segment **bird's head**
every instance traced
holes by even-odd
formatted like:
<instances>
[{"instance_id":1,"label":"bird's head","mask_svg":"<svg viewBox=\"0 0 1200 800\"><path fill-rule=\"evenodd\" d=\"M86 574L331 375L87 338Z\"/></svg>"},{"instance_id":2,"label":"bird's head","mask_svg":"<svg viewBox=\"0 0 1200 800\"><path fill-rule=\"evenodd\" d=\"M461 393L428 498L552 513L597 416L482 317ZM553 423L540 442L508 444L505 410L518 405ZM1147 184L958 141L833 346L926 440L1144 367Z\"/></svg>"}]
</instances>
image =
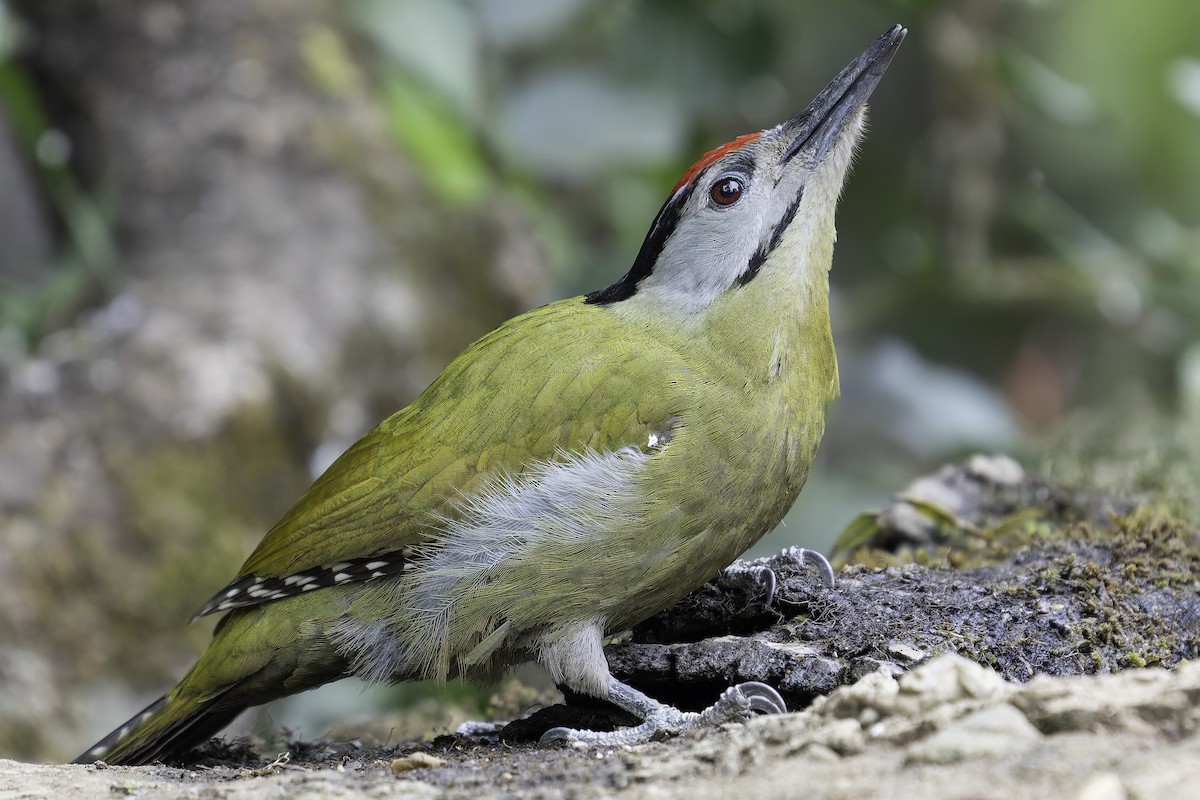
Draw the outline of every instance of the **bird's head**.
<instances>
[{"instance_id":1,"label":"bird's head","mask_svg":"<svg viewBox=\"0 0 1200 800\"><path fill-rule=\"evenodd\" d=\"M613 285L587 295L587 303L614 306L652 304L656 310L678 318L698 315L719 299L768 274L789 281L800 273L818 273L822 280L829 269L834 235L833 213L854 149L864 125L865 104L907 32L899 24L881 36L837 75L801 113L774 128L741 136L705 154L684 173L656 217L630 271Z\"/></svg>"}]
</instances>

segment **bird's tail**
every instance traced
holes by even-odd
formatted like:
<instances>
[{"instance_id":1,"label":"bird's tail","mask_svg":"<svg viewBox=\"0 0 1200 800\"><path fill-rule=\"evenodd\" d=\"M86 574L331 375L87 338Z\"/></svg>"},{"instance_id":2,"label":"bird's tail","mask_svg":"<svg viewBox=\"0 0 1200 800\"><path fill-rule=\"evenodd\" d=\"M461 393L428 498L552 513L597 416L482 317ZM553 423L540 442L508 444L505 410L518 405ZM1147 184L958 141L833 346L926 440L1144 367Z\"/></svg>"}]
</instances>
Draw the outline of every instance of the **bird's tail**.
<instances>
[{"instance_id":1,"label":"bird's tail","mask_svg":"<svg viewBox=\"0 0 1200 800\"><path fill-rule=\"evenodd\" d=\"M113 765L140 765L182 757L226 726L244 709L247 705L215 702L203 702L178 696L181 687L176 687L95 744L71 763L87 764L100 760Z\"/></svg>"},{"instance_id":2,"label":"bird's tail","mask_svg":"<svg viewBox=\"0 0 1200 800\"><path fill-rule=\"evenodd\" d=\"M91 763L100 759L109 764L136 765L169 760L183 760L188 753L230 723L244 709L318 686L347 675L348 664L345 658L325 635L322 620L335 619L341 608L339 595L322 591L232 612L218 624L208 648L183 679L166 694L76 758L74 763Z\"/></svg>"}]
</instances>

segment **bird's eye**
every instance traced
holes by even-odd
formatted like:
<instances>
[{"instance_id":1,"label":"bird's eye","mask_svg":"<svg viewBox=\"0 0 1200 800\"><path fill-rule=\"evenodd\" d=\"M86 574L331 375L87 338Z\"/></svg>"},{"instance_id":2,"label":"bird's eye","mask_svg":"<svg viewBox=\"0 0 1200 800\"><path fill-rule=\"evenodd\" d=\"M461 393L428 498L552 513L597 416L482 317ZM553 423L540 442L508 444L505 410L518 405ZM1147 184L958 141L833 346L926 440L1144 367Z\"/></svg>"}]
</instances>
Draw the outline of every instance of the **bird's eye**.
<instances>
[{"instance_id":1,"label":"bird's eye","mask_svg":"<svg viewBox=\"0 0 1200 800\"><path fill-rule=\"evenodd\" d=\"M719 206L725 207L730 206L737 202L743 194L744 188L742 181L735 177L723 176L714 183L710 190L710 199Z\"/></svg>"}]
</instances>

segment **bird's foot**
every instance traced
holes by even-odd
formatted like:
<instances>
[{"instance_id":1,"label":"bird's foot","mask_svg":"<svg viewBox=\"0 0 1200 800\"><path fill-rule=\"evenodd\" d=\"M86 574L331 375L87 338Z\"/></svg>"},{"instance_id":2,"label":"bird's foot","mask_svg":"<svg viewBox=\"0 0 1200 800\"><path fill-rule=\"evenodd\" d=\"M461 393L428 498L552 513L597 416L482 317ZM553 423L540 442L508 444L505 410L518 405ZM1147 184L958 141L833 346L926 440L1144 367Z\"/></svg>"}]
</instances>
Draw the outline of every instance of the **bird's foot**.
<instances>
[{"instance_id":1,"label":"bird's foot","mask_svg":"<svg viewBox=\"0 0 1200 800\"><path fill-rule=\"evenodd\" d=\"M811 567L817 569L828 588L833 588L836 579L830 562L819 552L799 547L789 547L777 555L768 559L759 559L754 562L737 562L725 568L717 578L717 584L725 588L740 589L750 596L766 596L762 603L769 607L773 604L778 584L776 570L782 563L790 561L801 567Z\"/></svg>"},{"instance_id":2,"label":"bird's foot","mask_svg":"<svg viewBox=\"0 0 1200 800\"><path fill-rule=\"evenodd\" d=\"M643 717L644 722L637 726L606 732L557 727L547 731L540 739L540 744L567 743L609 747L642 743L705 727L714 727L727 722L745 722L756 712L771 714L781 714L787 711L785 702L775 689L761 682L751 681L729 687L714 704L701 712L685 712L653 700L627 686L614 682L624 692L614 692L610 699L619 706Z\"/></svg>"},{"instance_id":3,"label":"bird's foot","mask_svg":"<svg viewBox=\"0 0 1200 800\"><path fill-rule=\"evenodd\" d=\"M745 594L748 602L750 598L763 597L762 603L768 607L773 603L778 581L775 572L769 565L738 561L722 570L715 582L720 588L739 590Z\"/></svg>"},{"instance_id":4,"label":"bird's foot","mask_svg":"<svg viewBox=\"0 0 1200 800\"><path fill-rule=\"evenodd\" d=\"M796 546L792 546L784 549L777 555L770 559L770 563L777 566L789 560L801 568L808 567L817 571L828 589L834 588L836 581L834 570L828 559L820 552Z\"/></svg>"},{"instance_id":5,"label":"bird's foot","mask_svg":"<svg viewBox=\"0 0 1200 800\"><path fill-rule=\"evenodd\" d=\"M459 736L466 738L480 738L497 735L504 729L506 723L495 722L473 721L466 721L456 728L454 733Z\"/></svg>"}]
</instances>

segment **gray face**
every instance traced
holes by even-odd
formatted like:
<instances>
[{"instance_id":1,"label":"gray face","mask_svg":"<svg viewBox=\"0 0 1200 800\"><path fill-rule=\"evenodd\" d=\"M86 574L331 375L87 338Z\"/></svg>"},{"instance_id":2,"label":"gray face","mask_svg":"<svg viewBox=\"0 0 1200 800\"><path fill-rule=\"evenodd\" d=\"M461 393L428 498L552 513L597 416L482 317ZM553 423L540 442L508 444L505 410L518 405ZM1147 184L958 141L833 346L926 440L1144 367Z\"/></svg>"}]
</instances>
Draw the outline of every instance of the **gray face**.
<instances>
[{"instance_id":1,"label":"gray face","mask_svg":"<svg viewBox=\"0 0 1200 800\"><path fill-rule=\"evenodd\" d=\"M683 311L699 312L723 293L754 279L785 228L794 220L811 170L803 159L780 160L787 144L776 128L719 157L695 174L690 183L680 188L672 201L681 203L675 228L642 286L643 290L666 306Z\"/></svg>"},{"instance_id":2,"label":"gray face","mask_svg":"<svg viewBox=\"0 0 1200 800\"><path fill-rule=\"evenodd\" d=\"M788 147L793 140L791 123L738 140L705 156L687 175L658 216L634 268L623 281L591 297L612 293L598 302L618 302L638 294L666 311L687 315L699 314L725 292L737 290L755 280L764 269L806 269L804 259L789 258L774 264L771 257L792 229L808 228L806 235L832 237L833 210L862 124L861 106L847 119L819 162L805 149L787 158ZM653 255L653 261L636 282L632 280L642 261ZM624 297L612 290L623 289Z\"/></svg>"},{"instance_id":3,"label":"gray face","mask_svg":"<svg viewBox=\"0 0 1200 800\"><path fill-rule=\"evenodd\" d=\"M857 140L863 128L865 104L907 31L896 25L845 68L799 115L767 131L743 136L706 154L685 174L657 216L630 272L615 284L588 296L589 303L610 305L639 295L667 310L689 315L700 313L724 293L749 284L765 269L828 269L803 256L833 238L833 212ZM787 257L771 260L783 241L789 241Z\"/></svg>"}]
</instances>

